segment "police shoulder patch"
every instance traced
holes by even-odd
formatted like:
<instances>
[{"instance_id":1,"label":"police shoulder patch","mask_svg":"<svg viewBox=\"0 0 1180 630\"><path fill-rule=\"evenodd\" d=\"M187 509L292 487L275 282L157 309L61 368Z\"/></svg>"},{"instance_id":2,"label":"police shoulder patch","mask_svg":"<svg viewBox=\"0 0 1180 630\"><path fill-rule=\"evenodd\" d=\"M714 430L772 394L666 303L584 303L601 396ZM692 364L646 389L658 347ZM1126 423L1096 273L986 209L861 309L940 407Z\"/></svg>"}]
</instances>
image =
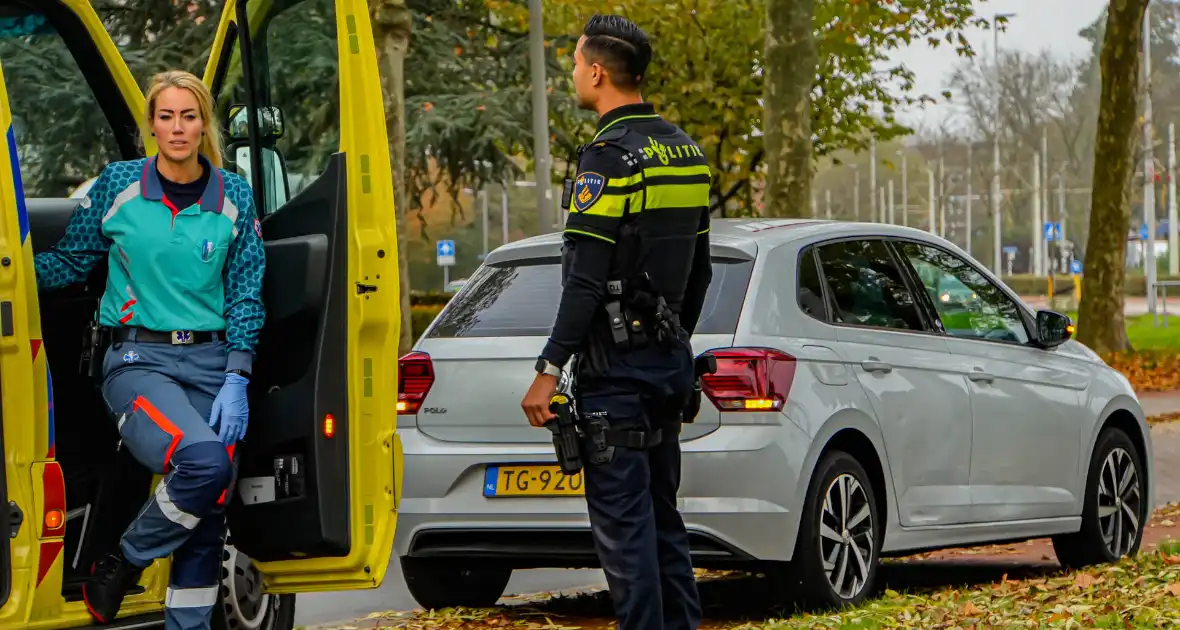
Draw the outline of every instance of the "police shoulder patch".
<instances>
[{"instance_id":1,"label":"police shoulder patch","mask_svg":"<svg viewBox=\"0 0 1180 630\"><path fill-rule=\"evenodd\" d=\"M573 201L575 209L579 212L585 212L601 197L606 186L606 178L595 172L583 172L578 175L574 182Z\"/></svg>"}]
</instances>

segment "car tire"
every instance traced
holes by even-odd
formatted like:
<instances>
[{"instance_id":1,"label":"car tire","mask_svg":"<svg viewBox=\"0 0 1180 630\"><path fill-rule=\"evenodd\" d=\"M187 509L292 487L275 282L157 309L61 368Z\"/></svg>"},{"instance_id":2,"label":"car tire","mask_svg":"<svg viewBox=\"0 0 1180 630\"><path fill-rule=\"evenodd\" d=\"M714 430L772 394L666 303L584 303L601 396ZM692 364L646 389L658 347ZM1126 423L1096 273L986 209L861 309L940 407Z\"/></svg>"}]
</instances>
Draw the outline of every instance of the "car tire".
<instances>
[{"instance_id":1,"label":"car tire","mask_svg":"<svg viewBox=\"0 0 1180 630\"><path fill-rule=\"evenodd\" d=\"M1087 473L1081 529L1075 533L1053 537L1053 546L1060 564L1067 568L1078 568L1117 561L1122 556L1135 556L1142 542L1144 529L1149 516L1142 456L1135 444L1123 430L1109 427L1101 433L1093 451ZM1121 486L1121 479L1126 479L1125 487Z\"/></svg>"},{"instance_id":2,"label":"car tire","mask_svg":"<svg viewBox=\"0 0 1180 630\"><path fill-rule=\"evenodd\" d=\"M840 608L858 605L875 590L882 524L872 483L863 466L851 455L842 451L831 451L824 456L814 472L802 512L796 549L790 569L804 604L810 607Z\"/></svg>"},{"instance_id":3,"label":"car tire","mask_svg":"<svg viewBox=\"0 0 1180 630\"><path fill-rule=\"evenodd\" d=\"M214 607L211 623L212 630L290 630L294 627L296 596L292 594L274 595L262 593L262 576L254 566L251 559L231 545L224 546L218 604Z\"/></svg>"},{"instance_id":4,"label":"car tire","mask_svg":"<svg viewBox=\"0 0 1180 630\"><path fill-rule=\"evenodd\" d=\"M440 560L403 557L399 561L408 590L417 603L425 609L439 609L455 607L486 608L493 607L503 594L511 577L512 569L503 567L471 567Z\"/></svg>"}]
</instances>

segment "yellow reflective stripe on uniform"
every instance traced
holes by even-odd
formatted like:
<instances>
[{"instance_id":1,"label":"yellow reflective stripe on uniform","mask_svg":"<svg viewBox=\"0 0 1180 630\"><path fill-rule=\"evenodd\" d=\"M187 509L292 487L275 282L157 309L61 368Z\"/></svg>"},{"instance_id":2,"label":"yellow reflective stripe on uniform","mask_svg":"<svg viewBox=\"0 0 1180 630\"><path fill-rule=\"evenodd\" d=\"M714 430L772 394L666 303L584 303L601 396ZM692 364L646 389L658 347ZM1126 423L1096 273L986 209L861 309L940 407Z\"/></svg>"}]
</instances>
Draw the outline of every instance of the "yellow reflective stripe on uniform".
<instances>
[{"instance_id":1,"label":"yellow reflective stripe on uniform","mask_svg":"<svg viewBox=\"0 0 1180 630\"><path fill-rule=\"evenodd\" d=\"M625 178L609 178L606 185L608 187L617 187L621 188L641 184L644 176L640 174L636 174Z\"/></svg>"},{"instance_id":2,"label":"yellow reflective stripe on uniform","mask_svg":"<svg viewBox=\"0 0 1180 630\"><path fill-rule=\"evenodd\" d=\"M647 187L647 195L646 210L666 208L698 208L709 205L709 184L705 183L697 184L670 184Z\"/></svg>"},{"instance_id":3,"label":"yellow reflective stripe on uniform","mask_svg":"<svg viewBox=\"0 0 1180 630\"><path fill-rule=\"evenodd\" d=\"M606 187L616 187L620 188L635 185L642 184L644 180L659 177L694 177L704 175L712 175L709 165L695 165L691 166L662 166L645 168L642 173L638 173L624 178L609 178Z\"/></svg>"},{"instance_id":4,"label":"yellow reflective stripe on uniform","mask_svg":"<svg viewBox=\"0 0 1180 630\"><path fill-rule=\"evenodd\" d=\"M575 208L570 212L573 214L614 218L620 218L623 216L627 201L634 195L630 193L624 194L610 193L608 192L601 195L591 206L581 212ZM634 203L632 207L637 207Z\"/></svg>"},{"instance_id":5,"label":"yellow reflective stripe on uniform","mask_svg":"<svg viewBox=\"0 0 1180 630\"><path fill-rule=\"evenodd\" d=\"M711 175L711 170L710 166L706 164L701 165L681 166L660 166L644 168L644 176L648 178L663 176L688 176Z\"/></svg>"},{"instance_id":6,"label":"yellow reflective stripe on uniform","mask_svg":"<svg viewBox=\"0 0 1180 630\"><path fill-rule=\"evenodd\" d=\"M612 244L616 244L615 240L604 236L587 231L566 227L564 232L596 238Z\"/></svg>"},{"instance_id":7,"label":"yellow reflective stripe on uniform","mask_svg":"<svg viewBox=\"0 0 1180 630\"><path fill-rule=\"evenodd\" d=\"M697 235L701 235L707 233L709 233L711 228L706 228L706 229L698 231L697 234Z\"/></svg>"}]
</instances>

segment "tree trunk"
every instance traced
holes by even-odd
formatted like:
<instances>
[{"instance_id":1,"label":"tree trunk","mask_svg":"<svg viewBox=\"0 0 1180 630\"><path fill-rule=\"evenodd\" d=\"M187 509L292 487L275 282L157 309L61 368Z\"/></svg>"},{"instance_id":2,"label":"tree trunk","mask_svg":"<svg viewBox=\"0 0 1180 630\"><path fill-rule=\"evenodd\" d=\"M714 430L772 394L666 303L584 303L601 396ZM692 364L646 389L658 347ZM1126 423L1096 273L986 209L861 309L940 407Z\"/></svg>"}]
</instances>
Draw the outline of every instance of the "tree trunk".
<instances>
[{"instance_id":1,"label":"tree trunk","mask_svg":"<svg viewBox=\"0 0 1180 630\"><path fill-rule=\"evenodd\" d=\"M764 74L764 142L768 171L765 191L764 214L768 216L791 217L809 216L812 167L811 95L818 63L818 56L813 30L815 0L766 0L766 25Z\"/></svg>"},{"instance_id":2,"label":"tree trunk","mask_svg":"<svg viewBox=\"0 0 1180 630\"><path fill-rule=\"evenodd\" d=\"M1129 349L1124 320L1124 295L1126 237L1130 224L1130 188L1134 171L1138 110L1137 105L1143 20L1148 0L1110 0L1107 23L1100 60L1102 87L1101 103L1097 126L1089 239L1084 265L1082 298L1079 309L1078 340L1100 354Z\"/></svg>"},{"instance_id":3,"label":"tree trunk","mask_svg":"<svg viewBox=\"0 0 1180 630\"><path fill-rule=\"evenodd\" d=\"M394 181L395 212L397 225L401 303L401 334L399 342L399 356L409 352L413 344L413 338L410 293L410 271L406 238L406 211L410 206L406 196L406 149L404 65L412 30L412 15L404 0L370 0L370 9L375 41L378 49L387 128L389 135L389 148Z\"/></svg>"}]
</instances>

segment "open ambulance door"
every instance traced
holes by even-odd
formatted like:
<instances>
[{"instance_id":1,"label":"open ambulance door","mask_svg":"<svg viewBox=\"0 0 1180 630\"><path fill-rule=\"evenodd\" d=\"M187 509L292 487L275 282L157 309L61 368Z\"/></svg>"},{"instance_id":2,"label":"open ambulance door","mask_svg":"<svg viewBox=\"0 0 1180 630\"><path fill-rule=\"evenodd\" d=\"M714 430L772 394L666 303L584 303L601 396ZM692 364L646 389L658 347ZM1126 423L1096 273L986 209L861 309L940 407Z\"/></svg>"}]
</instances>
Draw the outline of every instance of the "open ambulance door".
<instances>
[{"instance_id":1,"label":"open ambulance door","mask_svg":"<svg viewBox=\"0 0 1180 630\"><path fill-rule=\"evenodd\" d=\"M23 308L30 280L36 285L32 273L32 250L27 238L28 233L23 194L20 190L20 175L12 132L13 119L3 78L3 71L0 67L0 130L5 134L5 141L0 143L0 393L4 394L0 406L0 451L7 455L10 448L25 453L32 452L32 427L20 422L5 422L11 418L28 418L34 415L33 397L16 394L31 391L33 386L28 310ZM8 481L9 477L15 478L23 472L19 458L5 456L0 472L0 530L7 539L17 528L40 525L23 523L24 515L19 507L10 507ZM0 608L8 602L13 587L12 546L6 543L0 550ZM32 511L27 497L13 496L13 506L25 505L28 512Z\"/></svg>"},{"instance_id":2,"label":"open ambulance door","mask_svg":"<svg viewBox=\"0 0 1180 630\"><path fill-rule=\"evenodd\" d=\"M400 448L396 441L396 375L400 317L397 240L392 181L378 65L366 4L363 0L227 0L204 78L212 89L225 136L226 168L246 175L254 191L267 258L263 297L267 311L250 386L251 419L241 452L237 488L229 507L230 543L250 557L263 574L266 592L281 593L367 588L380 586L390 559L400 487Z\"/></svg>"}]
</instances>

